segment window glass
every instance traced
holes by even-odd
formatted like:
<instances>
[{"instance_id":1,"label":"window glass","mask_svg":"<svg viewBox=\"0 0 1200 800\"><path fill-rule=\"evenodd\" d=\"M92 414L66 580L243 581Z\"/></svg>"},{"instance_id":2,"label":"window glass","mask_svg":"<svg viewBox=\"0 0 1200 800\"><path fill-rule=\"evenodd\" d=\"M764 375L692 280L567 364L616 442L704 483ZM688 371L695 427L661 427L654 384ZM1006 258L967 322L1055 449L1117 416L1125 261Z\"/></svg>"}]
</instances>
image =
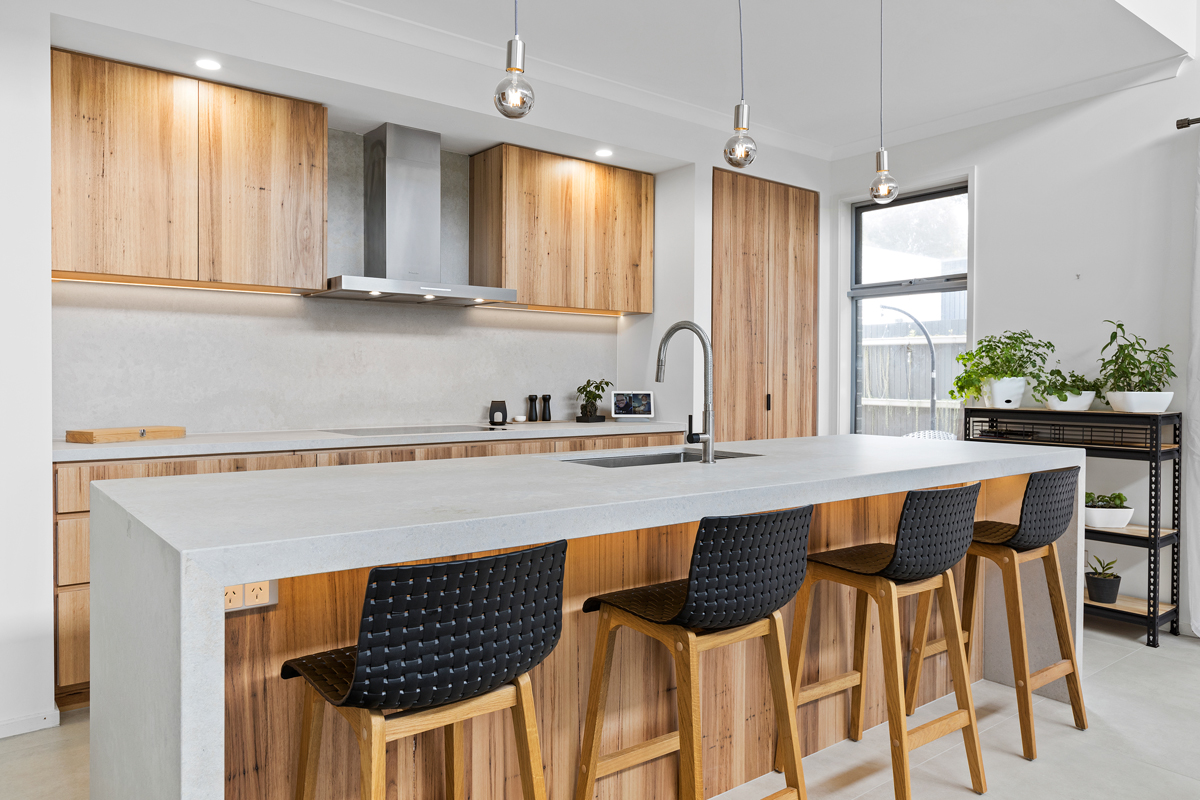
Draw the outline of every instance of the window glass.
<instances>
[{"instance_id":1,"label":"window glass","mask_svg":"<svg viewBox=\"0 0 1200 800\"><path fill-rule=\"evenodd\" d=\"M968 213L966 192L903 204L865 208L859 216L861 239L860 265L857 284L870 284L965 273L967 262L967 233Z\"/></svg>"}]
</instances>

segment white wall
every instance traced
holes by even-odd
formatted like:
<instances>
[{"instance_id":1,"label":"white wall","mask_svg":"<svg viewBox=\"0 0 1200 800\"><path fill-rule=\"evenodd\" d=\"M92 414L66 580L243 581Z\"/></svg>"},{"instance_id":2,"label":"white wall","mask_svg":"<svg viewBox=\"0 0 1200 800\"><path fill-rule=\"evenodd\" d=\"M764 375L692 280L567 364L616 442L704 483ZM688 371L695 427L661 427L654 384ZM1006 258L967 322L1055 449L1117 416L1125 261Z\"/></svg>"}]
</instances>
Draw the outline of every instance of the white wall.
<instances>
[{"instance_id":1,"label":"white wall","mask_svg":"<svg viewBox=\"0 0 1200 800\"><path fill-rule=\"evenodd\" d=\"M973 173L974 250L972 316L974 337L1025 328L1054 343L1063 368L1097 375L1099 351L1110 330L1104 319L1119 319L1154 345L1171 343L1178 375L1172 409L1183 409L1189 346L1198 130L1176 131L1174 119L1200 114L1200 70L1190 61L1176 79L892 148L889 163L903 191L945 181L946 176ZM1146 521L1146 465L1090 459L1087 486L1096 492L1124 491L1139 509L1134 522ZM871 154L835 161L832 166L832 202L845 213L846 199L862 197L874 173ZM1123 593L1145 596L1145 556L1133 548L1088 543L1088 552L1119 558ZM825 265L823 285L841 320L849 318L849 301L835 288L848 266L849 238L840 231L832 258ZM847 421L849 370L842 369L823 388L824 402Z\"/></svg>"},{"instance_id":2,"label":"white wall","mask_svg":"<svg viewBox=\"0 0 1200 800\"><path fill-rule=\"evenodd\" d=\"M52 503L50 450L51 416L49 237L50 233L49 68L50 19L35 4L7 3L0 6L0 98L10 124L0 125L0 151L8 154L0 163L0 239L6 243L3 267L5 290L0 296L0 341L4 342L0 388L0 415L13 422L5 439L5 457L0 464L0 679L0 737L57 724L58 715L53 703L52 585L50 512Z\"/></svg>"}]
</instances>

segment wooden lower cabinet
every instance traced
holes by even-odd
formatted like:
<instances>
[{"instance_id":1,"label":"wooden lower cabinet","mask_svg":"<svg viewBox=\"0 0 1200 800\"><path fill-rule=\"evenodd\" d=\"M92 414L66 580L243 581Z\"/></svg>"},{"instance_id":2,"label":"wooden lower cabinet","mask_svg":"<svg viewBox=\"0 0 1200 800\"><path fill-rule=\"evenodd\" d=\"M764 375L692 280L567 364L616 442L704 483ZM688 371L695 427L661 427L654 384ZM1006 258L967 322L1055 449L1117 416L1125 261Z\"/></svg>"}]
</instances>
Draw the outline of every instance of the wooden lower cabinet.
<instances>
[{"instance_id":1,"label":"wooden lower cabinet","mask_svg":"<svg viewBox=\"0 0 1200 800\"><path fill-rule=\"evenodd\" d=\"M89 562L89 498L91 481L104 480L432 460L455 458L580 451L684 444L683 433L668 434L556 438L325 451L305 451L139 461L68 463L55 466L55 514L56 670L56 698L61 709L87 706L89 644L88 570Z\"/></svg>"}]
</instances>

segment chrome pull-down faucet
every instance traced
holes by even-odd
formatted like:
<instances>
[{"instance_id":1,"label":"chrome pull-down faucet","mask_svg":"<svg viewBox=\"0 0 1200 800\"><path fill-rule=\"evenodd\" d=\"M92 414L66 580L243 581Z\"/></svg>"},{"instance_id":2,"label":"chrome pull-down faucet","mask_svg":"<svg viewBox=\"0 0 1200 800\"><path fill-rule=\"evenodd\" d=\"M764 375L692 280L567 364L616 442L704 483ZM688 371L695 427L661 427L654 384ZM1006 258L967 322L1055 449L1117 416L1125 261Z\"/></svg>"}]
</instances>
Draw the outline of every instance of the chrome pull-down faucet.
<instances>
[{"instance_id":1,"label":"chrome pull-down faucet","mask_svg":"<svg viewBox=\"0 0 1200 800\"><path fill-rule=\"evenodd\" d=\"M666 366L665 360L668 343L675 333L681 330L688 330L694 333L700 341L703 352L705 365L704 378L704 405L703 428L701 433L689 433L687 440L690 444L702 443L702 463L715 463L715 419L713 403L713 352L710 338L702 328L690 321L681 321L672 325L665 333L659 345L656 382L664 382Z\"/></svg>"}]
</instances>

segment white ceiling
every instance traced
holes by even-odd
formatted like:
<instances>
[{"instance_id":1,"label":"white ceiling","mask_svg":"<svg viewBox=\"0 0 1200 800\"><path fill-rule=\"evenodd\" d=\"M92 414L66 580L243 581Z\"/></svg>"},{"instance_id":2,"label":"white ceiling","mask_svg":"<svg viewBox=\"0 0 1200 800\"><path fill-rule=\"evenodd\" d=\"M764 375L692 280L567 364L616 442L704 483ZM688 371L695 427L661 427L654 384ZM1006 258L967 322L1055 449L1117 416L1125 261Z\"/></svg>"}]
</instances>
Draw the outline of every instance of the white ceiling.
<instances>
[{"instance_id":1,"label":"white ceiling","mask_svg":"<svg viewBox=\"0 0 1200 800\"><path fill-rule=\"evenodd\" d=\"M906 140L1175 75L1187 52L1114 0L886 0L884 125L893 140ZM737 0L609 0L603 3L526 0L521 5L521 34L528 47L528 78L591 91L615 99L656 102L681 114L729 117L738 97ZM879 3L874 0L745 0L746 94L753 111L753 126L775 129L827 157L875 148L878 136ZM505 0L456 0L449 2L394 0L254 0L261 3L474 60L503 61L500 49L512 32L512 5Z\"/></svg>"}]
</instances>

